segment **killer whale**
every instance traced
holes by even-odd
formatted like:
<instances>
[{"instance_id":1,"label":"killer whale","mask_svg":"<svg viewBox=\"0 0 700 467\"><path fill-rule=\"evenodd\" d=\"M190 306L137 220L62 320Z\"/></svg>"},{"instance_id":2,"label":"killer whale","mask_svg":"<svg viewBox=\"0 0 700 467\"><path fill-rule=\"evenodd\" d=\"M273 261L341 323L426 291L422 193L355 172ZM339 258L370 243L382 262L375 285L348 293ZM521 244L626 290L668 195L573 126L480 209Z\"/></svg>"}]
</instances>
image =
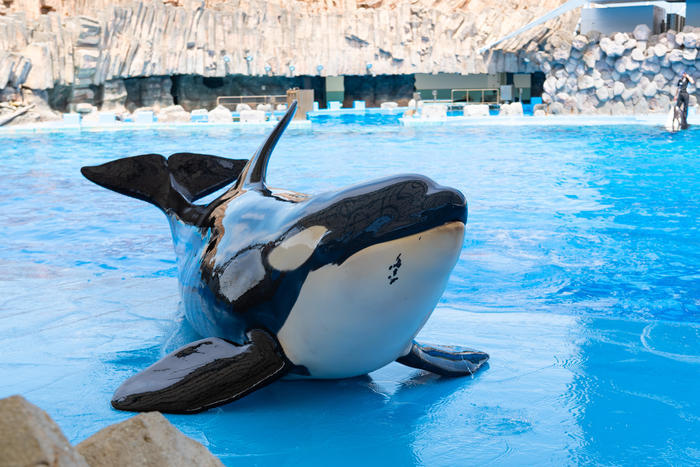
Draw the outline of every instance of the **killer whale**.
<instances>
[{"instance_id":1,"label":"killer whale","mask_svg":"<svg viewBox=\"0 0 700 467\"><path fill-rule=\"evenodd\" d=\"M446 376L471 375L487 362L488 354L467 348L419 344L413 340L436 306L461 250L467 214L467 201L458 190L438 185L426 176L409 174L385 178L314 196L268 187L265 180L270 154L296 111L296 101L249 161L188 153L173 154L168 158L152 153L81 168L84 177L108 189L152 203L166 214L171 228L177 259L180 291L187 320L201 336L210 336L180 348L124 382L115 392L111 404L119 410L195 413L238 399L284 376L323 378L341 378L367 374L393 361ZM198 199L231 184L230 188L209 204L195 204Z\"/></svg>"}]
</instances>

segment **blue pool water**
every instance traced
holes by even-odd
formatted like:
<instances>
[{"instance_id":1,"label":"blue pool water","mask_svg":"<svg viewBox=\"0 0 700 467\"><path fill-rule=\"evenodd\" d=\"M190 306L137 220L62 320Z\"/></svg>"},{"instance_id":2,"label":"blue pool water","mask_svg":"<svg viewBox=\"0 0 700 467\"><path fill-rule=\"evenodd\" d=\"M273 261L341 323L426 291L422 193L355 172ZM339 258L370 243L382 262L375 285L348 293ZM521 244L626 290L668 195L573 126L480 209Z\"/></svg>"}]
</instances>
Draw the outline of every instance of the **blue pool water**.
<instances>
[{"instance_id":1,"label":"blue pool water","mask_svg":"<svg viewBox=\"0 0 700 467\"><path fill-rule=\"evenodd\" d=\"M315 118L313 131L288 131L279 143L269 167L269 185L316 193L372 178L404 172L424 173L442 184L460 188L469 200L469 220L463 251L441 302L419 337L426 342L468 345L491 353L490 367L473 378L442 379L394 363L363 378L339 381L282 381L232 404L194 416L167 416L179 429L205 445L228 465L509 465L556 464L675 465L700 463L700 129L672 135L652 126L402 128L391 114ZM72 442L78 442L102 428L131 416L109 408L111 393L123 380L195 336L182 320L178 305L175 264L167 223L156 207L99 188L80 177L79 166L142 153L202 152L233 157L249 157L265 134L203 128L182 130L48 134L0 137L0 226L4 243L0 259L0 397L18 393L48 411Z\"/></svg>"}]
</instances>

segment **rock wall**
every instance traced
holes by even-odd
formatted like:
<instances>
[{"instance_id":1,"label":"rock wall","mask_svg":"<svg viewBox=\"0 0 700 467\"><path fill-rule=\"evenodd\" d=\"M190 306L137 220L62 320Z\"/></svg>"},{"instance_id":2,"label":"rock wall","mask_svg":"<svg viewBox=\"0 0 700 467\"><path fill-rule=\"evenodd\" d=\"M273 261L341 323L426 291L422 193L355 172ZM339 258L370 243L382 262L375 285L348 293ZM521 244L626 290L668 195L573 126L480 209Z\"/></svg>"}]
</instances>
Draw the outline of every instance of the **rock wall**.
<instances>
[{"instance_id":1,"label":"rock wall","mask_svg":"<svg viewBox=\"0 0 700 467\"><path fill-rule=\"evenodd\" d=\"M47 90L47 101L53 109L68 110L83 102L118 111L146 106L157 109L179 103L186 109L214 107L216 95L259 94L283 94L283 86L313 87L320 98L323 94L322 76L345 75L350 86L346 91L346 100L361 99L373 101L405 99L409 89L401 79L385 90L388 77L410 77L417 73L545 72L543 99L550 113L637 113L667 109L675 91L675 84L683 69L698 78L698 32L692 28L650 37L648 29L638 28L634 34L575 36L573 32L579 13L578 9L502 43L482 55L476 50L561 4L564 0L505 0L496 8L488 0L287 0L3 0L0 10L0 101L16 95L20 86L34 90Z\"/></svg>"},{"instance_id":2,"label":"rock wall","mask_svg":"<svg viewBox=\"0 0 700 467\"><path fill-rule=\"evenodd\" d=\"M564 0L526 1L511 0L496 10L485 0L454 0L434 3L401 1L384 8L353 2L279 2L264 0L193 1L177 2L118 0L28 0L11 2L0 22L0 87L24 85L33 89L45 89L68 84L77 90L75 102L91 98L89 87L120 78L183 75L221 77L233 74L267 76L387 75L441 72L475 73L490 70L515 72L518 65L526 66L516 53L479 55L476 49L559 5ZM551 21L549 25L521 38L521 45L544 38L560 30L573 30L574 18L573 14Z\"/></svg>"},{"instance_id":3,"label":"rock wall","mask_svg":"<svg viewBox=\"0 0 700 467\"><path fill-rule=\"evenodd\" d=\"M551 113L584 113L623 114L668 111L677 90L677 84L682 73L686 72L696 80L700 79L700 61L697 56L700 45L700 28L685 27L684 32L669 31L659 35L651 35L648 27L640 24L632 34L618 33L608 38L596 33L575 36L570 44L564 43L553 49L538 51L535 55L537 63L547 75L544 85L543 101ZM691 96L691 105L696 105L698 96L697 86L689 85L687 90Z\"/></svg>"}]
</instances>

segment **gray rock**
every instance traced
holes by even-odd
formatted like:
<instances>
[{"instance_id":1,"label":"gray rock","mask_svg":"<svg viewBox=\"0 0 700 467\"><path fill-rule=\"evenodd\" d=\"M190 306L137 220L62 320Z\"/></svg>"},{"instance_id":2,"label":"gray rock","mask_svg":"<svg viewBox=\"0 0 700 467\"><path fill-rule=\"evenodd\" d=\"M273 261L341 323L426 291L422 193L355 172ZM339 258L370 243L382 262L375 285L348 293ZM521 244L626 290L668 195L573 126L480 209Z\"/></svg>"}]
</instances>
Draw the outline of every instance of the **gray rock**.
<instances>
[{"instance_id":1,"label":"gray rock","mask_svg":"<svg viewBox=\"0 0 700 467\"><path fill-rule=\"evenodd\" d=\"M179 105L174 105L163 108L158 114L158 121L165 123L188 122L190 121L190 116L189 112L185 111L183 107Z\"/></svg>"},{"instance_id":2,"label":"gray rock","mask_svg":"<svg viewBox=\"0 0 700 467\"><path fill-rule=\"evenodd\" d=\"M0 466L31 466L88 467L88 463L70 444L54 421L41 409L30 403L20 396L13 396L0 400Z\"/></svg>"},{"instance_id":3,"label":"gray rock","mask_svg":"<svg viewBox=\"0 0 700 467\"><path fill-rule=\"evenodd\" d=\"M125 421L105 428L78 444L77 449L92 467L150 466L157 467L183 467L187 466L222 467L224 465L202 445L184 435L163 416L158 411L140 414Z\"/></svg>"},{"instance_id":4,"label":"gray rock","mask_svg":"<svg viewBox=\"0 0 700 467\"><path fill-rule=\"evenodd\" d=\"M634 106L634 113L639 114L645 114L649 112L648 102L644 99L640 99Z\"/></svg>"},{"instance_id":5,"label":"gray rock","mask_svg":"<svg viewBox=\"0 0 700 467\"><path fill-rule=\"evenodd\" d=\"M675 43L674 45L677 47L683 46L684 42L684 38L685 34L682 32L677 32L674 37L673 43ZM671 42L670 39L669 42Z\"/></svg>"},{"instance_id":6,"label":"gray rock","mask_svg":"<svg viewBox=\"0 0 700 467\"><path fill-rule=\"evenodd\" d=\"M613 41L608 38L602 38L600 42L600 47L605 54L609 57L618 57L623 55L625 50L623 44Z\"/></svg>"},{"instance_id":7,"label":"gray rock","mask_svg":"<svg viewBox=\"0 0 700 467\"><path fill-rule=\"evenodd\" d=\"M652 31L647 25L643 24L639 24L634 28L633 33L634 38L639 41L647 41Z\"/></svg>"},{"instance_id":8,"label":"gray rock","mask_svg":"<svg viewBox=\"0 0 700 467\"><path fill-rule=\"evenodd\" d=\"M620 96L623 92L625 89L624 83L618 81L613 84L613 96Z\"/></svg>"},{"instance_id":9,"label":"gray rock","mask_svg":"<svg viewBox=\"0 0 700 467\"><path fill-rule=\"evenodd\" d=\"M635 39L631 38L625 42L624 45L625 49L628 51L633 49L637 47L638 43Z\"/></svg>"},{"instance_id":10,"label":"gray rock","mask_svg":"<svg viewBox=\"0 0 700 467\"><path fill-rule=\"evenodd\" d=\"M580 60L584 54L580 51L572 48L571 51L570 55L570 59Z\"/></svg>"},{"instance_id":11,"label":"gray rock","mask_svg":"<svg viewBox=\"0 0 700 467\"><path fill-rule=\"evenodd\" d=\"M562 114L564 111L564 105L558 102L552 102L549 107L549 110L551 114L555 115Z\"/></svg>"},{"instance_id":12,"label":"gray rock","mask_svg":"<svg viewBox=\"0 0 700 467\"><path fill-rule=\"evenodd\" d=\"M641 48L637 47L632 52L630 56L631 56L632 60L640 62L644 61L646 58L646 49Z\"/></svg>"},{"instance_id":13,"label":"gray rock","mask_svg":"<svg viewBox=\"0 0 700 467\"><path fill-rule=\"evenodd\" d=\"M632 71L634 72L630 72L629 75L630 79L634 82L639 82L643 76L641 72L639 71Z\"/></svg>"},{"instance_id":14,"label":"gray rock","mask_svg":"<svg viewBox=\"0 0 700 467\"><path fill-rule=\"evenodd\" d=\"M560 92L555 95L555 99L558 101L563 102L567 101L571 98L570 97L567 93L563 92Z\"/></svg>"},{"instance_id":15,"label":"gray rock","mask_svg":"<svg viewBox=\"0 0 700 467\"><path fill-rule=\"evenodd\" d=\"M88 114L94 111L95 107L92 105L88 103L78 103L75 107L75 111L80 114Z\"/></svg>"},{"instance_id":16,"label":"gray rock","mask_svg":"<svg viewBox=\"0 0 700 467\"><path fill-rule=\"evenodd\" d=\"M555 49L552 55L554 60L558 62L564 63L565 62L569 59L570 55L570 49L567 47L561 47L556 49Z\"/></svg>"},{"instance_id":17,"label":"gray rock","mask_svg":"<svg viewBox=\"0 0 700 467\"><path fill-rule=\"evenodd\" d=\"M672 63L680 62L683 58L683 54L681 50L679 49L674 49L673 51L672 49L668 55L668 60Z\"/></svg>"},{"instance_id":18,"label":"gray rock","mask_svg":"<svg viewBox=\"0 0 700 467\"><path fill-rule=\"evenodd\" d=\"M653 77L652 83L653 81L656 85L658 89L662 89L663 88L667 85L668 81L662 74L658 74Z\"/></svg>"},{"instance_id":19,"label":"gray rock","mask_svg":"<svg viewBox=\"0 0 700 467\"><path fill-rule=\"evenodd\" d=\"M586 70L585 66L581 63L579 63L576 68L575 71L576 76L578 77L582 76L586 74Z\"/></svg>"},{"instance_id":20,"label":"gray rock","mask_svg":"<svg viewBox=\"0 0 700 467\"><path fill-rule=\"evenodd\" d=\"M24 104L28 106L35 106L27 112L15 118L7 124L8 126L27 125L49 121L56 121L62 118L61 114L51 109L49 102L48 91L39 90L23 89L23 96ZM19 94L15 98L20 99ZM7 116L3 114L3 118Z\"/></svg>"},{"instance_id":21,"label":"gray rock","mask_svg":"<svg viewBox=\"0 0 700 467\"><path fill-rule=\"evenodd\" d=\"M585 75L580 77L577 81L577 85L580 90L584 90L589 89L594 87L594 80L591 76Z\"/></svg>"},{"instance_id":22,"label":"gray rock","mask_svg":"<svg viewBox=\"0 0 700 467\"><path fill-rule=\"evenodd\" d=\"M602 34L598 31L593 30L587 32L586 35L588 37L589 43L597 43L600 41Z\"/></svg>"},{"instance_id":23,"label":"gray rock","mask_svg":"<svg viewBox=\"0 0 700 467\"><path fill-rule=\"evenodd\" d=\"M568 75L566 71L563 67L558 67L554 72L554 76L557 80L562 78L566 78Z\"/></svg>"},{"instance_id":24,"label":"gray rock","mask_svg":"<svg viewBox=\"0 0 700 467\"><path fill-rule=\"evenodd\" d=\"M563 89L566 84L567 78L568 77L562 77L556 80L556 89L559 90Z\"/></svg>"},{"instance_id":25,"label":"gray rock","mask_svg":"<svg viewBox=\"0 0 700 467\"><path fill-rule=\"evenodd\" d=\"M661 43L657 43L653 48L654 54L658 57L662 57L666 55L669 50L667 46Z\"/></svg>"},{"instance_id":26,"label":"gray rock","mask_svg":"<svg viewBox=\"0 0 700 467\"><path fill-rule=\"evenodd\" d=\"M641 70L643 73L658 74L660 71L661 66L657 63L648 61L644 61L641 65Z\"/></svg>"},{"instance_id":27,"label":"gray rock","mask_svg":"<svg viewBox=\"0 0 700 467\"><path fill-rule=\"evenodd\" d=\"M574 73L578 64L578 62L574 60L571 60L567 61L564 67L567 72L567 73L572 74Z\"/></svg>"},{"instance_id":28,"label":"gray rock","mask_svg":"<svg viewBox=\"0 0 700 467\"><path fill-rule=\"evenodd\" d=\"M123 112L127 110L125 106L128 94L123 80L118 79L116 80L106 81L103 86L103 94L101 110L107 111Z\"/></svg>"},{"instance_id":29,"label":"gray rock","mask_svg":"<svg viewBox=\"0 0 700 467\"><path fill-rule=\"evenodd\" d=\"M648 97L652 97L656 95L658 89L656 83L652 81L652 82L649 83L643 86L642 91L644 96Z\"/></svg>"},{"instance_id":30,"label":"gray rock","mask_svg":"<svg viewBox=\"0 0 700 467\"><path fill-rule=\"evenodd\" d=\"M668 80L672 80L675 78L676 74L672 69L668 68L663 68L661 69L661 73L667 81Z\"/></svg>"},{"instance_id":31,"label":"gray rock","mask_svg":"<svg viewBox=\"0 0 700 467\"><path fill-rule=\"evenodd\" d=\"M541 63L540 68L541 71L546 74L549 74L552 68L550 63L547 61Z\"/></svg>"},{"instance_id":32,"label":"gray rock","mask_svg":"<svg viewBox=\"0 0 700 467\"><path fill-rule=\"evenodd\" d=\"M611 103L611 114L614 115L625 115L630 113L630 112L623 102L618 101Z\"/></svg>"},{"instance_id":33,"label":"gray rock","mask_svg":"<svg viewBox=\"0 0 700 467\"><path fill-rule=\"evenodd\" d=\"M698 55L698 50L694 48L687 48L682 52L682 56L685 61L691 62L695 62L696 59Z\"/></svg>"},{"instance_id":34,"label":"gray rock","mask_svg":"<svg viewBox=\"0 0 700 467\"><path fill-rule=\"evenodd\" d=\"M582 51L586 48L589 42L589 39L584 35L579 35L575 36L572 42L572 46L575 50Z\"/></svg>"},{"instance_id":35,"label":"gray rock","mask_svg":"<svg viewBox=\"0 0 700 467\"><path fill-rule=\"evenodd\" d=\"M685 63L681 62L676 62L671 65L671 69L674 73L674 74L680 76L684 72L686 72L688 67Z\"/></svg>"},{"instance_id":36,"label":"gray rock","mask_svg":"<svg viewBox=\"0 0 700 467\"><path fill-rule=\"evenodd\" d=\"M243 103L239 103L241 104L237 104L235 110L236 112L240 112L244 110L252 110L250 106L250 105Z\"/></svg>"},{"instance_id":37,"label":"gray rock","mask_svg":"<svg viewBox=\"0 0 700 467\"><path fill-rule=\"evenodd\" d=\"M698 47L698 38L695 33L689 32L685 33L684 34L683 41L683 45L687 48L694 48Z\"/></svg>"},{"instance_id":38,"label":"gray rock","mask_svg":"<svg viewBox=\"0 0 700 467\"><path fill-rule=\"evenodd\" d=\"M550 76L544 81L543 87L544 91L550 95L554 95L555 94L557 89L556 84L556 80L554 77Z\"/></svg>"},{"instance_id":39,"label":"gray rock","mask_svg":"<svg viewBox=\"0 0 700 467\"><path fill-rule=\"evenodd\" d=\"M214 109L208 112L208 123L232 123L233 119L232 114L230 110L223 106L219 105Z\"/></svg>"},{"instance_id":40,"label":"gray rock","mask_svg":"<svg viewBox=\"0 0 700 467\"><path fill-rule=\"evenodd\" d=\"M640 66L641 65L639 61L636 61L632 59L628 56L627 56L623 58L627 59L626 60L626 64L627 70L628 72L632 72L638 70L639 70Z\"/></svg>"},{"instance_id":41,"label":"gray rock","mask_svg":"<svg viewBox=\"0 0 700 467\"><path fill-rule=\"evenodd\" d=\"M627 70L627 63L628 57L622 56L615 63L614 67L616 72L620 74L625 74Z\"/></svg>"},{"instance_id":42,"label":"gray rock","mask_svg":"<svg viewBox=\"0 0 700 467\"><path fill-rule=\"evenodd\" d=\"M629 36L625 33L619 32L615 34L614 33L613 39L615 43L622 45L626 43L629 39Z\"/></svg>"},{"instance_id":43,"label":"gray rock","mask_svg":"<svg viewBox=\"0 0 700 467\"><path fill-rule=\"evenodd\" d=\"M665 37L660 38L660 42L665 40L666 45L670 48L674 48L678 46L679 45L676 39L676 36L677 32L672 30L670 30L666 32Z\"/></svg>"},{"instance_id":44,"label":"gray rock","mask_svg":"<svg viewBox=\"0 0 700 467\"><path fill-rule=\"evenodd\" d=\"M597 91L595 92L596 96L600 102L604 102L608 100L611 97L609 89L606 87L601 87L595 90Z\"/></svg>"},{"instance_id":45,"label":"gray rock","mask_svg":"<svg viewBox=\"0 0 700 467\"><path fill-rule=\"evenodd\" d=\"M637 88L627 88L622 92L621 97L624 101L628 101L634 98L635 95L639 95L641 94Z\"/></svg>"},{"instance_id":46,"label":"gray rock","mask_svg":"<svg viewBox=\"0 0 700 467\"><path fill-rule=\"evenodd\" d=\"M548 104L552 102L553 101L552 97L549 93L545 92L541 95L543 103Z\"/></svg>"},{"instance_id":47,"label":"gray rock","mask_svg":"<svg viewBox=\"0 0 700 467\"><path fill-rule=\"evenodd\" d=\"M541 109L536 109L533 111L533 115L536 117L541 117L546 116L545 110Z\"/></svg>"},{"instance_id":48,"label":"gray rock","mask_svg":"<svg viewBox=\"0 0 700 467\"><path fill-rule=\"evenodd\" d=\"M600 47L595 47L595 48L587 50L583 55L582 59L585 65L590 68L594 68L596 61L600 59ZM595 53L597 49L597 54Z\"/></svg>"}]
</instances>

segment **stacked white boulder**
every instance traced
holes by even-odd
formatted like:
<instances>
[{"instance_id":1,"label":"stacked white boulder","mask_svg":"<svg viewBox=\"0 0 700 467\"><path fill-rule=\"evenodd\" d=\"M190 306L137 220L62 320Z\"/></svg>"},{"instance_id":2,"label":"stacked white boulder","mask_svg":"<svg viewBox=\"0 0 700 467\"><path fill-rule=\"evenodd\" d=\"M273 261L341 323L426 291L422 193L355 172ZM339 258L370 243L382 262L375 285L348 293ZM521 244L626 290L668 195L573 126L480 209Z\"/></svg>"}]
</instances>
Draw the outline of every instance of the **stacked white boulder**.
<instances>
[{"instance_id":1,"label":"stacked white boulder","mask_svg":"<svg viewBox=\"0 0 700 467\"><path fill-rule=\"evenodd\" d=\"M542 68L547 70L542 99L548 106L549 113L623 114L632 113L667 112L675 95L681 74L686 71L697 80L700 76L700 63L697 58L700 35L700 29L688 27L678 33L671 31L654 36L646 25L638 25L631 34L619 33L603 38L597 33L576 36L570 45L564 45L551 54L545 52L536 55ZM697 102L695 86L691 85L687 88L693 105Z\"/></svg>"}]
</instances>

